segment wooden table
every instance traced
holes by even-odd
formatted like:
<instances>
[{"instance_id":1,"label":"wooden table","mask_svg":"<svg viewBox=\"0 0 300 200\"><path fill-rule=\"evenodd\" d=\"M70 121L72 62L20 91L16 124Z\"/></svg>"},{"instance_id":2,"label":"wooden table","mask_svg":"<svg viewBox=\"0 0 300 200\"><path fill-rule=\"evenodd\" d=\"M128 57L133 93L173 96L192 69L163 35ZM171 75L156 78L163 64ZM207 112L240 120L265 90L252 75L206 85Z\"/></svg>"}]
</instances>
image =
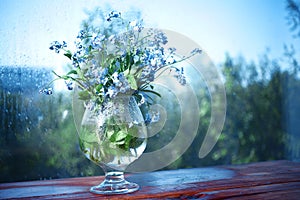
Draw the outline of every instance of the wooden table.
<instances>
[{"instance_id":1,"label":"wooden table","mask_svg":"<svg viewBox=\"0 0 300 200\"><path fill-rule=\"evenodd\" d=\"M142 186L140 190L132 194L108 196L96 195L89 192L90 187L97 184L103 180L103 177L87 177L40 181L22 182L0 184L0 199L16 199L20 198L25 199L206 199L236 199L240 200L247 199L278 199L285 200L300 199L300 163L288 161L272 161L268 162L264 162L241 165L221 166L205 168L182 169L178 170L162 171L127 175L127 179L135 182Z\"/></svg>"}]
</instances>

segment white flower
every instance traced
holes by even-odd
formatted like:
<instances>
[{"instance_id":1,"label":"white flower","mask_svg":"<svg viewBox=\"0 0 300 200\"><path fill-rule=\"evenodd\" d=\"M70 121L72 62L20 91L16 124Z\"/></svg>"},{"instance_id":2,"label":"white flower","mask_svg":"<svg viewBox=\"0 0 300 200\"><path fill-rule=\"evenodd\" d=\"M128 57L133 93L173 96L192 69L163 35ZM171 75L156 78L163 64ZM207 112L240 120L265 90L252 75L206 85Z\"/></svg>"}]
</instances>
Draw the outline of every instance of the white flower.
<instances>
[{"instance_id":1,"label":"white flower","mask_svg":"<svg viewBox=\"0 0 300 200\"><path fill-rule=\"evenodd\" d=\"M131 21L129 25L132 27L135 27L137 25L137 21L135 20L133 21Z\"/></svg>"}]
</instances>

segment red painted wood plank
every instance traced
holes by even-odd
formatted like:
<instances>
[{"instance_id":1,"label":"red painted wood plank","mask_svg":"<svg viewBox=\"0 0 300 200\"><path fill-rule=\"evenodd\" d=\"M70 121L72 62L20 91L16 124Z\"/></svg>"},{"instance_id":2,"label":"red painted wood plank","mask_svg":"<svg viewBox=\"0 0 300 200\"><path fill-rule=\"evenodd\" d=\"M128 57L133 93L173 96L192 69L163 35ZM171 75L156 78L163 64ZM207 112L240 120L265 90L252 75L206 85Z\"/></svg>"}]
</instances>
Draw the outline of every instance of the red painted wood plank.
<instances>
[{"instance_id":1,"label":"red painted wood plank","mask_svg":"<svg viewBox=\"0 0 300 200\"><path fill-rule=\"evenodd\" d=\"M118 199L148 199L175 198L222 199L226 198L235 199L278 199L283 196L289 199L293 199L299 196L300 186L300 163L285 161L272 161L243 165L223 166L207 168L186 169L127 175L127 179L136 182L141 186L140 190L134 193L125 195L104 196L92 194L88 191L90 187L99 183L103 180L103 177L92 177L74 178L54 180L23 182L0 184L0 199L18 198L27 199Z\"/></svg>"}]
</instances>

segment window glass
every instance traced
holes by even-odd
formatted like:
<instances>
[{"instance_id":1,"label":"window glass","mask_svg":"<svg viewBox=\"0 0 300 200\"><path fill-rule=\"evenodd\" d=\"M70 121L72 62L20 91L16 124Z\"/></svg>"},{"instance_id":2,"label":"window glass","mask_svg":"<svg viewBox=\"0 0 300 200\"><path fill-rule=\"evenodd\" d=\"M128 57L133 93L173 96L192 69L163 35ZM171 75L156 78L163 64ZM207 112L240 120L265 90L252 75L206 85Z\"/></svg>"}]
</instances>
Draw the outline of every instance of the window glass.
<instances>
[{"instance_id":1,"label":"window glass","mask_svg":"<svg viewBox=\"0 0 300 200\"><path fill-rule=\"evenodd\" d=\"M152 0L153 1L142 1L132 0L124 2L118 1L48 0L44 1L32 0L0 0L0 32L1 36L0 47L0 182L6 182L84 176L99 175L103 173L100 168L85 158L79 147L74 123L72 105L72 92L67 90L64 81L57 81L53 86L53 95L43 95L39 91L55 78L51 70L60 74L65 73L70 67L68 59L49 50L51 41L66 41L71 47L84 21L90 22L95 13L106 13L112 10L117 10L126 13L128 18L143 17L145 27L156 27L171 30L184 35L200 45L213 63L220 76L226 92L226 118L221 135L213 149L203 158L199 158L199 151L209 127L212 113L211 94L203 76L194 77L194 70L187 70L188 80L197 94L200 120L197 135L190 146L181 157L163 169L171 169L245 163L280 159L299 160L300 156L300 115L299 46L300 34L300 2L295 0L281 1L211 1L207 2L194 0L181 2ZM177 122L181 120L180 109L175 95L162 90L169 98L160 100L168 109L168 119L162 132L149 140L147 151L150 152L162 148L172 140L179 126Z\"/></svg>"}]
</instances>

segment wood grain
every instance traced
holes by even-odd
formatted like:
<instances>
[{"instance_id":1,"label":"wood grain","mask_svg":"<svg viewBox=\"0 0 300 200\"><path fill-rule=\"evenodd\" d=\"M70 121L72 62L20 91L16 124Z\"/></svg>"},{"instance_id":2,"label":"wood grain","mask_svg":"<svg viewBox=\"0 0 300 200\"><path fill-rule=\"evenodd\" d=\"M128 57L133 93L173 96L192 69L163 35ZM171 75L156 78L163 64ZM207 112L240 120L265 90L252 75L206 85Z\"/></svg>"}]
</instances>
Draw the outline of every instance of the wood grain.
<instances>
[{"instance_id":1,"label":"wood grain","mask_svg":"<svg viewBox=\"0 0 300 200\"><path fill-rule=\"evenodd\" d=\"M142 188L138 191L131 194L106 196L93 194L88 191L90 187L98 184L103 180L103 176L74 178L52 180L10 183L6 183L0 184L0 199L203 199L207 200L212 199L239 199L243 200L247 199L296 199L300 199L300 163L288 161L271 161L241 165L222 166L206 168L199 168L152 172L139 174L130 174L126 175L127 179L138 183Z\"/></svg>"}]
</instances>

